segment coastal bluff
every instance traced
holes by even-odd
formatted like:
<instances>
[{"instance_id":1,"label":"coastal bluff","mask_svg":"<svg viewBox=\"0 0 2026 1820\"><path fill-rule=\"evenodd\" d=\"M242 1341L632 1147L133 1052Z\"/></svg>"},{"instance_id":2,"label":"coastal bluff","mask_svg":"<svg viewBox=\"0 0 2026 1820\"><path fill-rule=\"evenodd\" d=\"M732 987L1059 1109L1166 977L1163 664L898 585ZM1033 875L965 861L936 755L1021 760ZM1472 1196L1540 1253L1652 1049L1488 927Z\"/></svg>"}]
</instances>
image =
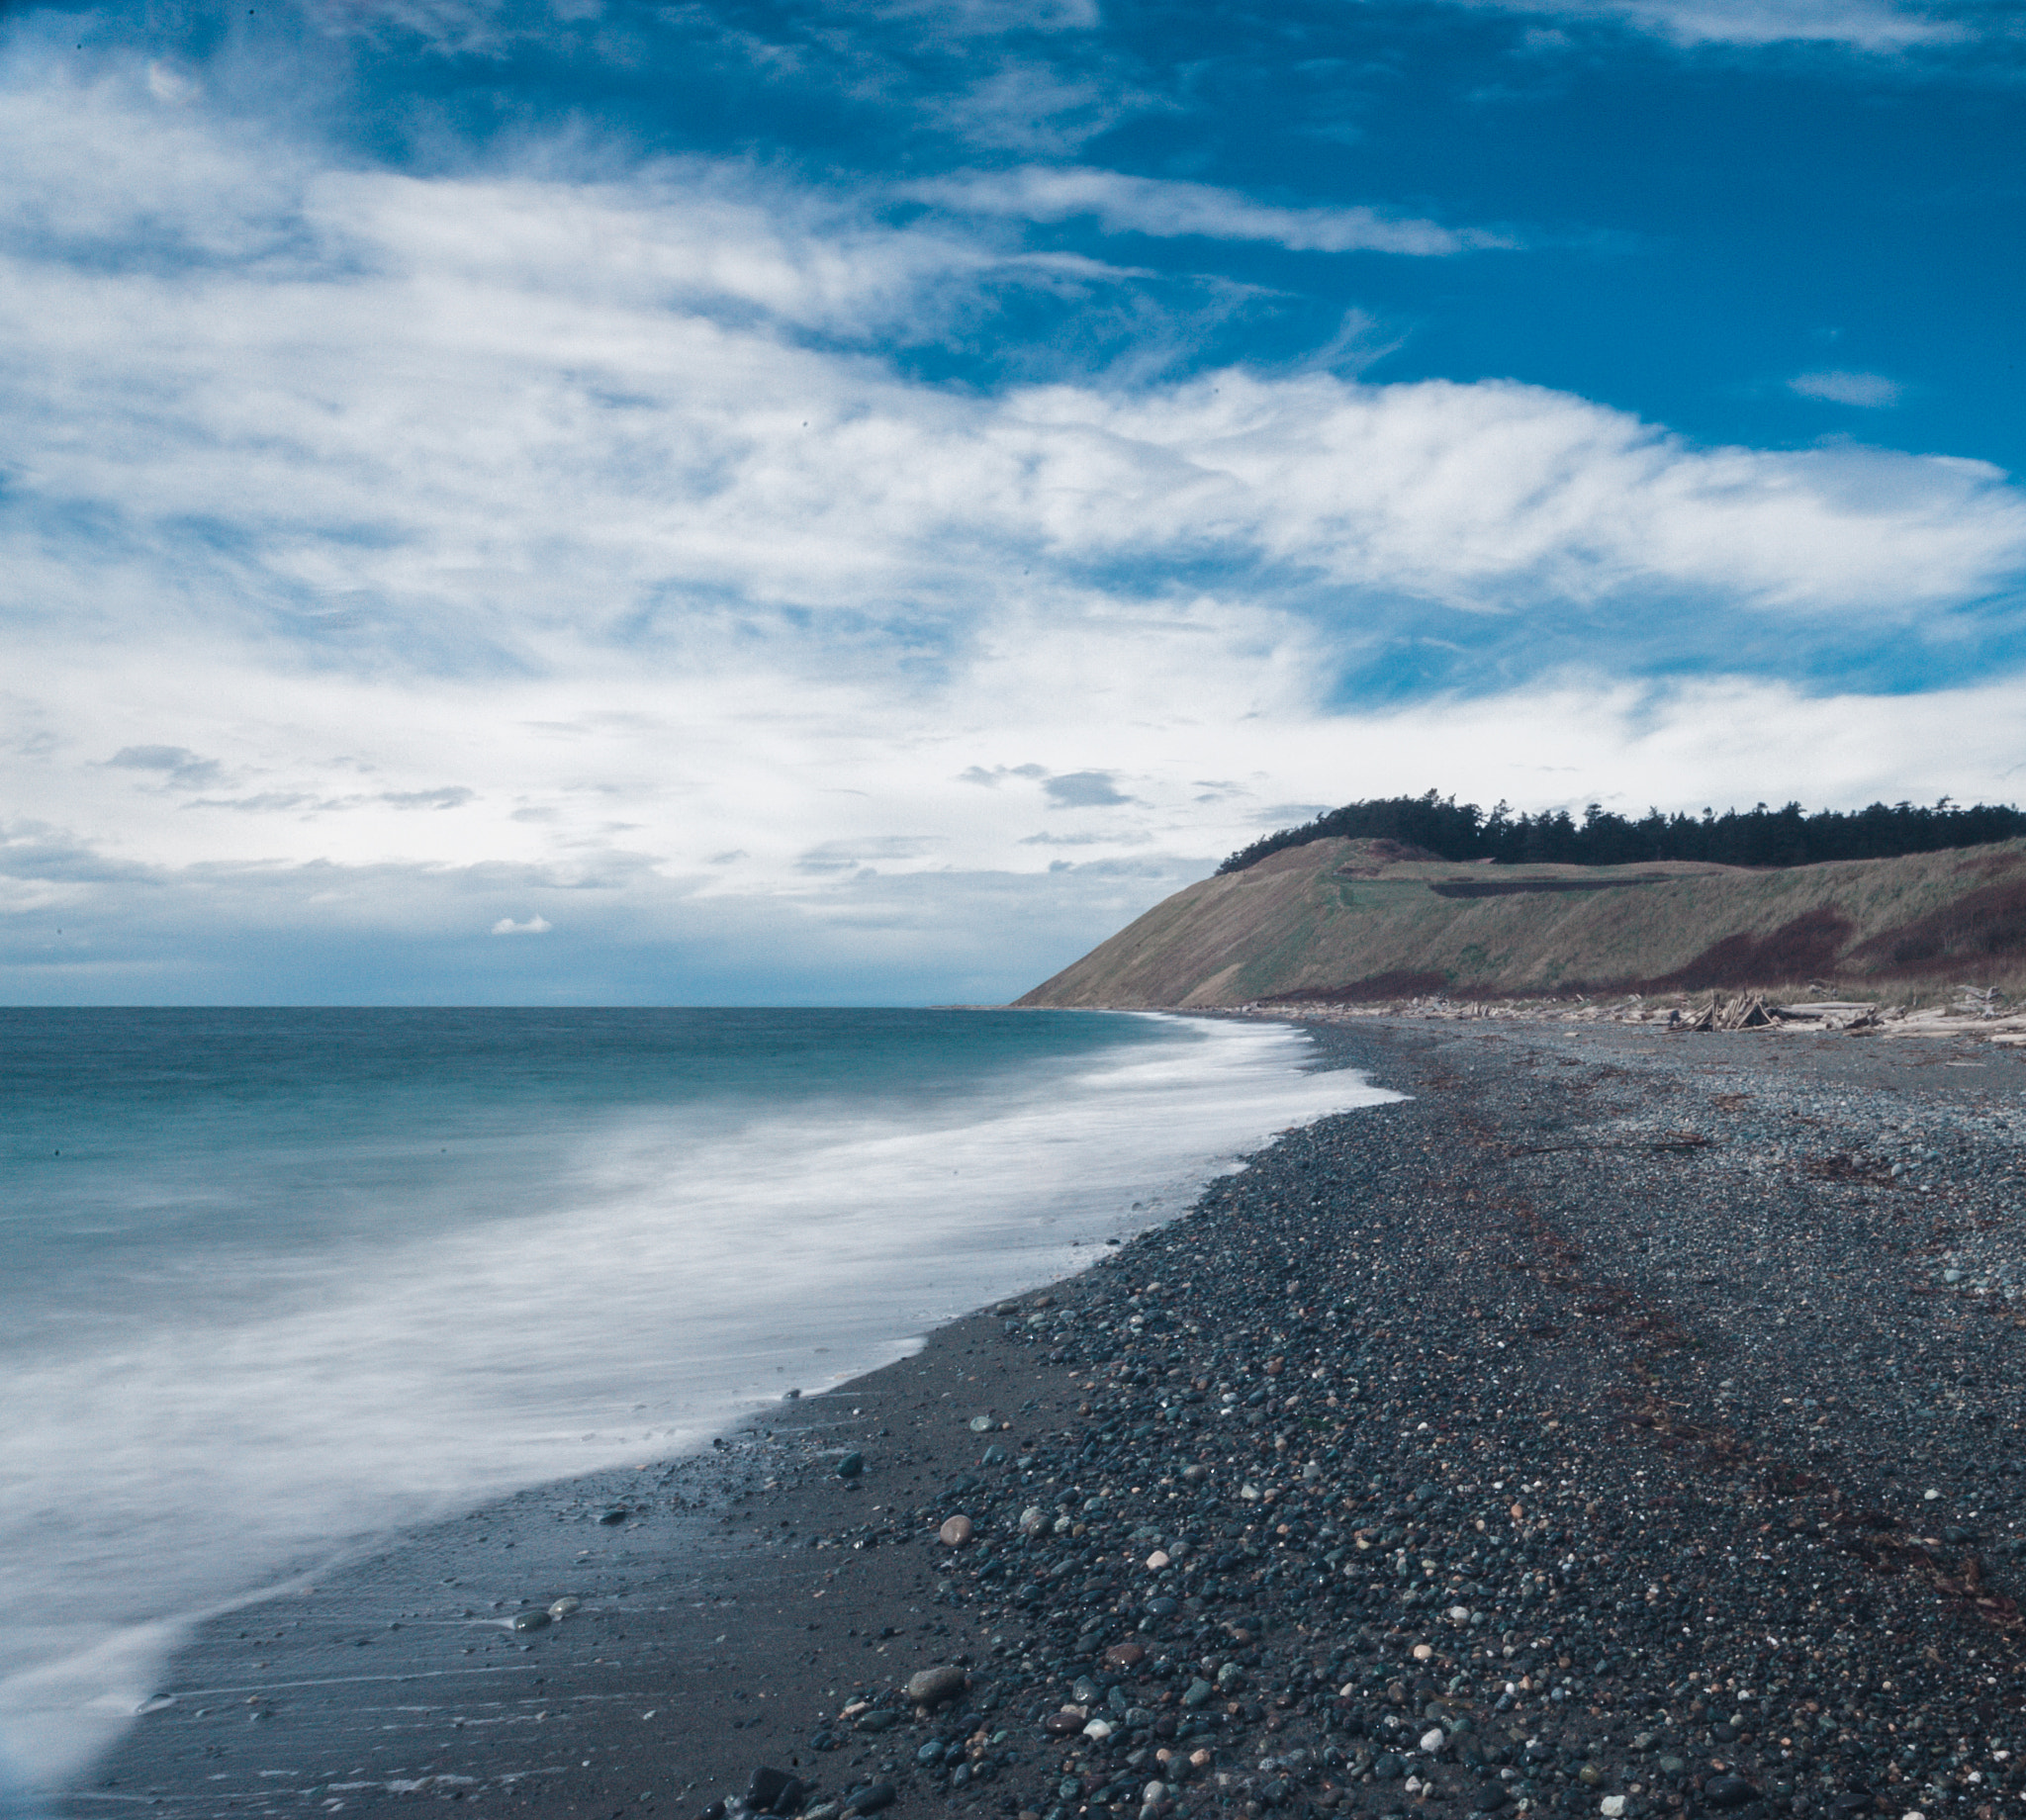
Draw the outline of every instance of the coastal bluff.
<instances>
[{"instance_id":1,"label":"coastal bluff","mask_svg":"<svg viewBox=\"0 0 2026 1820\"><path fill-rule=\"evenodd\" d=\"M1331 839L1310 842L1187 886L1018 1000L1018 1006L1069 1008L1228 1008L1269 1000L1368 1003L1434 994L1481 997L1759 989L1830 983L1870 995L1922 996L1967 982L2015 994L2026 985L2026 840L1876 860L1766 868L1684 862L1615 865L1455 864L1391 841Z\"/></svg>"}]
</instances>

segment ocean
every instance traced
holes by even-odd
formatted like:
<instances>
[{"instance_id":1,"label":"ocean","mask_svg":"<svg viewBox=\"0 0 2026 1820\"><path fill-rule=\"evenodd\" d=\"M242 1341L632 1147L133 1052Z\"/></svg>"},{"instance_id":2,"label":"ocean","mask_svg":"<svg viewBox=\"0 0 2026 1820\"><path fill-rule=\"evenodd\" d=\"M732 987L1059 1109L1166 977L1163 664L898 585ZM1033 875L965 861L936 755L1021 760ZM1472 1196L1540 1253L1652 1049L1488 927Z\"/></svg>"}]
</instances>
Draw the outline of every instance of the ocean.
<instances>
[{"instance_id":1,"label":"ocean","mask_svg":"<svg viewBox=\"0 0 2026 1820\"><path fill-rule=\"evenodd\" d=\"M0 1010L0 1223L10 1295L0 1342L7 1443L0 1461L0 1805L75 1776L150 1696L177 1641L197 1619L274 1591L454 1504L584 1471L682 1453L790 1390L815 1391L903 1355L938 1321L1073 1270L1136 1230L1171 1216L1279 1130L1394 1096L1320 1060L1306 1034L1281 1026L1130 1014L950 1010Z\"/></svg>"}]
</instances>

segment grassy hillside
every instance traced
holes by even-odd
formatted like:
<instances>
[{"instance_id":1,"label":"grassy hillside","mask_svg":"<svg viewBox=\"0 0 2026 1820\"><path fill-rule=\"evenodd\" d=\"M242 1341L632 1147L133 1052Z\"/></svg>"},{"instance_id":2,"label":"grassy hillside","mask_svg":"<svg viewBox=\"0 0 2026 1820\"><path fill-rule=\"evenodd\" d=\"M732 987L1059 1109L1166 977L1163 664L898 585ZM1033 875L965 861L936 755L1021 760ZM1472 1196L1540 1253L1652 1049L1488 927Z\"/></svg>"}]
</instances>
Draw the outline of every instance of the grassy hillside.
<instances>
[{"instance_id":1,"label":"grassy hillside","mask_svg":"<svg viewBox=\"0 0 2026 1820\"><path fill-rule=\"evenodd\" d=\"M1432 993L1486 996L1800 986L1815 980L1913 997L1965 982L2026 988L2026 841L1882 860L1762 870L1679 862L1627 866L1452 864L1385 842L1326 840L1280 852L1242 871L1217 875L1181 890L1018 1002L1026 1006L1228 1006L1286 996L1367 1002Z\"/></svg>"}]
</instances>

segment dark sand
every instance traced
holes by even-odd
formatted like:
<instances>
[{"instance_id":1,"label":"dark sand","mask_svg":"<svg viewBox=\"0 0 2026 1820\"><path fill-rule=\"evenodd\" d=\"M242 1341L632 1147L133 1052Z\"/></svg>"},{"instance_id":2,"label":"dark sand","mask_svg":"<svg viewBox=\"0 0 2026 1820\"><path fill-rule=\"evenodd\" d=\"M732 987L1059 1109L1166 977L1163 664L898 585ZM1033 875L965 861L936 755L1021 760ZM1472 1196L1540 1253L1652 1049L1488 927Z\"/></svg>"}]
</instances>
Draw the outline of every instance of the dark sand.
<instances>
[{"instance_id":1,"label":"dark sand","mask_svg":"<svg viewBox=\"0 0 2026 1820\"><path fill-rule=\"evenodd\" d=\"M65 1802L78 1815L147 1802L184 1815L345 1812L449 1800L476 1814L695 1814L769 1764L819 1782L812 1806L883 1778L902 1812L1091 1813L1291 1811L1611 1814L1907 1814L1996 1820L2021 1801L2020 1438L2026 1273L2026 1055L1966 1046L1397 1022L1319 1033L1336 1057L1416 1096L1287 1137L1180 1219L1010 1317L981 1315L938 1331L920 1356L798 1405L710 1457L534 1490L209 1626L173 1666L170 1694ZM967 1668L970 1689L933 1715L896 1699L907 1676L942 1662ZM1037 1721L1072 1702L1116 1723L1107 1739L1050 1737ZM582 1607L524 1635L503 1622L568 1595ZM946 1549L935 1527L961 1510L978 1537ZM837 1717L868 1694L891 1730ZM1131 1640L1145 1659L1106 1668L1104 1651ZM1050 1527L1023 1539L1019 1513L1038 1505Z\"/></svg>"}]
</instances>

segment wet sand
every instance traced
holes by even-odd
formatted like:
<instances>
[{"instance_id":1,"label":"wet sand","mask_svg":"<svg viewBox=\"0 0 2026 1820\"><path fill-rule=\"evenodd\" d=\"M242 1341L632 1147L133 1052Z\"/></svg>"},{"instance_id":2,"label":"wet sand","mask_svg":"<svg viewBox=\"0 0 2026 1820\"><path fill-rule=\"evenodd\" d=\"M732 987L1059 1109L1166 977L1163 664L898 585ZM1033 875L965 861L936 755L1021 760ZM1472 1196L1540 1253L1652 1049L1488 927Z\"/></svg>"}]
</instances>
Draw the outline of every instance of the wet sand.
<instances>
[{"instance_id":1,"label":"wet sand","mask_svg":"<svg viewBox=\"0 0 2026 1820\"><path fill-rule=\"evenodd\" d=\"M736 1435L715 1455L540 1489L397 1540L368 1561L210 1625L176 1661L160 1704L64 1802L77 1815L144 1803L182 1814L356 1812L431 1800L502 1814L699 1813L768 1765L811 1781L805 1811L883 1783L901 1812L1197 1814L1245 1811L1674 1813L1999 1815L2020 1797L2019 1453L2026 1222L2017 1173L2026 1055L1853 1040L1401 1023L1322 1033L1334 1055L1414 1096L1289 1136L1176 1221L1047 1295L938 1330L922 1353ZM957 1699L925 1713L896 1693L909 1675L943 1663L968 1674ZM506 1628L561 1598L582 1602L538 1630ZM953 1513L977 1525L959 1548L936 1539Z\"/></svg>"}]
</instances>

